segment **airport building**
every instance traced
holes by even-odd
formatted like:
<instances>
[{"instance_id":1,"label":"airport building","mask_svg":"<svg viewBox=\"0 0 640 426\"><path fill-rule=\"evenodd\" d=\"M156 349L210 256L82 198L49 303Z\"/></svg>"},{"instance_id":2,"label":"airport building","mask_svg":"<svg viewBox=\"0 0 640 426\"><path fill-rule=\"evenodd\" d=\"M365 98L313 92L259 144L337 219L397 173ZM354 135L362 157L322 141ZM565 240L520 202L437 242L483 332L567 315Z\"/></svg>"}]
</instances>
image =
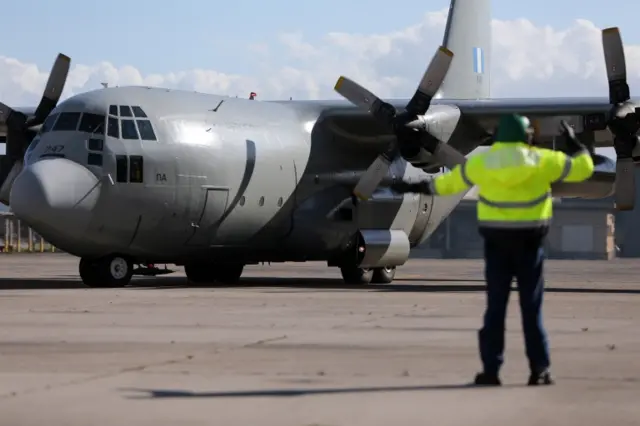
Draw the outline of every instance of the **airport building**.
<instances>
[{"instance_id":1,"label":"airport building","mask_svg":"<svg viewBox=\"0 0 640 426\"><path fill-rule=\"evenodd\" d=\"M618 256L615 238L615 220L613 198L595 200L573 199L556 199L554 207L554 218L547 241L547 253L549 258L558 259L596 259L609 260ZM476 208L477 192L474 188L457 207L445 222L440 225L431 238L412 251L412 258L483 258L483 241L477 230Z\"/></svg>"},{"instance_id":2,"label":"airport building","mask_svg":"<svg viewBox=\"0 0 640 426\"><path fill-rule=\"evenodd\" d=\"M636 208L632 211L616 213L617 232L616 233L616 243L619 248L618 257L636 258L640 257L640 168L635 168L635 175L636 201Z\"/></svg>"}]
</instances>

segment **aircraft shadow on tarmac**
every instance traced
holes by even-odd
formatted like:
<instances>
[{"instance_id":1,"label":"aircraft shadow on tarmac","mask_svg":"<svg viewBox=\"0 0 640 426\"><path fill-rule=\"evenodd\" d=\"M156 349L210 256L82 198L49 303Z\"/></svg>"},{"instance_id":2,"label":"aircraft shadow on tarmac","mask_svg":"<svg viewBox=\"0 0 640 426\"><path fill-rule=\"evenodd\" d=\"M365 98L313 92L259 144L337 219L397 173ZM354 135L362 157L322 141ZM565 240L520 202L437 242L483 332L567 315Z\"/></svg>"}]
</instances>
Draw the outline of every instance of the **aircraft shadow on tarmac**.
<instances>
[{"instance_id":1,"label":"aircraft shadow on tarmac","mask_svg":"<svg viewBox=\"0 0 640 426\"><path fill-rule=\"evenodd\" d=\"M121 388L120 391L134 393L125 397L128 399L158 399L181 398L254 398L297 397L307 396L361 393L404 392L457 390L482 388L471 384L441 384L435 385L395 386L361 387L331 388L294 388L266 389L235 391L200 391L157 389ZM500 388L511 387L523 387L526 385L514 384L505 384Z\"/></svg>"},{"instance_id":2,"label":"aircraft shadow on tarmac","mask_svg":"<svg viewBox=\"0 0 640 426\"><path fill-rule=\"evenodd\" d=\"M486 289L483 281L474 279L418 279L414 278L406 279L400 277L391 284L363 285L346 284L339 278L266 277L249 277L241 279L239 283L231 285L227 284L195 285L189 283L185 277L136 278L124 289L133 289L156 290L185 288L212 289L232 289L257 288L265 290L278 290L287 289L291 291L319 290L324 291L329 290L342 291L346 290L359 291L426 293L439 293L482 292ZM56 289L87 289L76 276L65 276L61 278L0 278L0 290L33 290ZM549 293L604 294L640 294L640 289L612 288L580 288L565 287L559 288L551 286L544 290Z\"/></svg>"}]
</instances>

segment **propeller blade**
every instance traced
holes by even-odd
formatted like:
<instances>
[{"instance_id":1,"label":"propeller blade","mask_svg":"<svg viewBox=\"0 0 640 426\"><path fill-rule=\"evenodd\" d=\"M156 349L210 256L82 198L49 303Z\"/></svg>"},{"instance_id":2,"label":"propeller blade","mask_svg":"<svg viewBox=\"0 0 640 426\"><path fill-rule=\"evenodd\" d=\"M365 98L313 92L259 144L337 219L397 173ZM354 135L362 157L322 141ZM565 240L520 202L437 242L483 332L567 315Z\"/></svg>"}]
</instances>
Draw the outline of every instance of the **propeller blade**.
<instances>
[{"instance_id":1,"label":"propeller blade","mask_svg":"<svg viewBox=\"0 0 640 426\"><path fill-rule=\"evenodd\" d=\"M453 52L442 45L436 52L433 57L423 76L421 81L414 95L406 106L406 112L411 115L424 115L427 111L433 98L436 94L443 82L446 76L454 56Z\"/></svg>"},{"instance_id":2,"label":"propeller blade","mask_svg":"<svg viewBox=\"0 0 640 426\"><path fill-rule=\"evenodd\" d=\"M41 100L33 116L28 122L28 126L31 126L43 123L46 118L56 106L62 94L67 78L70 67L71 58L61 53L57 57L50 74Z\"/></svg>"},{"instance_id":3,"label":"propeller blade","mask_svg":"<svg viewBox=\"0 0 640 426\"><path fill-rule=\"evenodd\" d=\"M609 95L611 104L616 104L628 101L630 98L630 90L627 81L626 63L623 45L619 29L616 27L604 29L602 32L602 42L604 53L608 81L609 83Z\"/></svg>"},{"instance_id":4,"label":"propeller blade","mask_svg":"<svg viewBox=\"0 0 640 426\"><path fill-rule=\"evenodd\" d=\"M379 155L363 174L353 189L353 193L358 199L363 200L369 199L380 183L389 172L393 158L392 152L386 152Z\"/></svg>"},{"instance_id":5,"label":"propeller blade","mask_svg":"<svg viewBox=\"0 0 640 426\"><path fill-rule=\"evenodd\" d=\"M22 128L26 120L26 116L20 112L13 109L0 101L0 124L5 124L9 127L17 127Z\"/></svg>"},{"instance_id":6,"label":"propeller blade","mask_svg":"<svg viewBox=\"0 0 640 426\"><path fill-rule=\"evenodd\" d=\"M466 162L466 157L456 149L432 135L428 133L423 133L420 142L424 149L433 155L437 162L452 170L456 166L465 162Z\"/></svg>"},{"instance_id":7,"label":"propeller blade","mask_svg":"<svg viewBox=\"0 0 640 426\"><path fill-rule=\"evenodd\" d=\"M618 159L616 163L615 194L615 206L617 210L633 210L635 203L635 176L633 159L629 158L625 158L623 159Z\"/></svg>"},{"instance_id":8,"label":"propeller blade","mask_svg":"<svg viewBox=\"0 0 640 426\"><path fill-rule=\"evenodd\" d=\"M630 89L627 81L626 62L624 48L619 30L616 26L602 30L602 41L609 88L609 96L612 107L612 115L609 127L614 135L614 145L617 145L616 151L621 150L624 154L622 159L619 151L616 161L615 198L616 210L633 210L635 203L635 176L633 159L626 156L632 152L636 139L632 136L637 132L637 117L634 111L627 111L630 106L624 103L630 100Z\"/></svg>"},{"instance_id":9,"label":"propeller blade","mask_svg":"<svg viewBox=\"0 0 640 426\"><path fill-rule=\"evenodd\" d=\"M399 129L406 129L405 125L416 117L426 113L432 100L446 76L453 58L453 53L445 47L440 47L433 57L414 95L407 105L403 114L399 117L393 106L383 101L371 92L346 77L341 76L336 83L334 90L358 107L365 109L378 119L393 126L399 144L403 143L403 138ZM388 173L397 152L396 145L392 144L386 152L378 156L361 177L354 188L353 193L358 199L365 200L371 196L379 184ZM451 164L459 159L460 154L456 156L457 151L451 152L450 146L436 150L446 163ZM437 146L433 146L435 151ZM432 135L428 136L435 139Z\"/></svg>"},{"instance_id":10,"label":"propeller blade","mask_svg":"<svg viewBox=\"0 0 640 426\"><path fill-rule=\"evenodd\" d=\"M451 146L445 143L440 141L436 149L433 154L437 161L442 164L449 169L452 169L456 166L462 164L466 162L466 157L461 153L457 150Z\"/></svg>"},{"instance_id":11,"label":"propeller blade","mask_svg":"<svg viewBox=\"0 0 640 426\"><path fill-rule=\"evenodd\" d=\"M395 108L389 104L383 101L374 94L347 77L341 76L337 81L334 87L334 90L355 105L370 112L373 116L386 122L390 122L395 116Z\"/></svg>"}]
</instances>

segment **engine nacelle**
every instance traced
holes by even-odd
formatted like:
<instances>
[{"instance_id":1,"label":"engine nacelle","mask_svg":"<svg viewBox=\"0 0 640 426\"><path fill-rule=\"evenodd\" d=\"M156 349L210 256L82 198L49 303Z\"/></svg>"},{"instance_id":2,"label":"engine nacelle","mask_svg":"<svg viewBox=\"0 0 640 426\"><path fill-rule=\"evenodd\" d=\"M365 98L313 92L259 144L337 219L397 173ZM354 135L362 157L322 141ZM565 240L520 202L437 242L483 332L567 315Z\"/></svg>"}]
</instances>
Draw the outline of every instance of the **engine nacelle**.
<instances>
[{"instance_id":1,"label":"engine nacelle","mask_svg":"<svg viewBox=\"0 0 640 426\"><path fill-rule=\"evenodd\" d=\"M405 232L401 230L369 229L359 230L357 250L357 266L361 268L374 268L398 266L402 265L408 260L410 253L410 244L409 239Z\"/></svg>"},{"instance_id":2,"label":"engine nacelle","mask_svg":"<svg viewBox=\"0 0 640 426\"><path fill-rule=\"evenodd\" d=\"M599 177L595 178L595 174L592 178L587 181L578 183L558 183L552 185L552 193L553 197L573 198L594 199L599 199L606 198L613 195L615 191L614 185L615 181L615 176L605 176L603 180Z\"/></svg>"},{"instance_id":3,"label":"engine nacelle","mask_svg":"<svg viewBox=\"0 0 640 426\"><path fill-rule=\"evenodd\" d=\"M557 183L552 185L552 193L554 197L574 198L595 199L599 199L608 197L614 194L615 190L616 168L615 161L607 157L596 154L594 157L595 166L593 175L587 181L576 183Z\"/></svg>"},{"instance_id":4,"label":"engine nacelle","mask_svg":"<svg viewBox=\"0 0 640 426\"><path fill-rule=\"evenodd\" d=\"M426 130L441 141L447 143L456 129L460 120L461 115L460 111L457 107L448 105L432 105L426 115L420 116L408 126ZM404 159L415 167L425 170L437 164L432 154L417 144L403 143L400 147L400 153Z\"/></svg>"}]
</instances>

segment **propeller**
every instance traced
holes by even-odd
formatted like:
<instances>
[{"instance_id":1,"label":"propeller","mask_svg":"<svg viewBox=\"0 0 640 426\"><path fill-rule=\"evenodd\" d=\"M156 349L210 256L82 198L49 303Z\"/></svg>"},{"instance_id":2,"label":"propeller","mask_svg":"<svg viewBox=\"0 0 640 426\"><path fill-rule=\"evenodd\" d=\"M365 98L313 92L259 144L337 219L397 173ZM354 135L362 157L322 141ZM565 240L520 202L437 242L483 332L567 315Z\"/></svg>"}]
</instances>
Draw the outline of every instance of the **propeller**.
<instances>
[{"instance_id":1,"label":"propeller","mask_svg":"<svg viewBox=\"0 0 640 426\"><path fill-rule=\"evenodd\" d=\"M362 200L369 199L384 177L388 174L391 164L398 154L400 145L410 143L419 144L429 152L440 162L450 168L465 161L465 157L455 149L442 142L430 133L426 122L423 116L429 108L431 101L444 81L454 55L445 47L441 46L436 52L422 78L415 93L406 106L404 112L399 112L390 104L383 101L374 94L358 84L344 76L340 77L335 85L334 90L355 105L367 111L397 136L396 140L390 144L386 150L378 156L360 178L353 190L353 195Z\"/></svg>"},{"instance_id":2,"label":"propeller","mask_svg":"<svg viewBox=\"0 0 640 426\"><path fill-rule=\"evenodd\" d=\"M56 106L62 94L70 67L71 58L60 53L57 57L50 73L42 98L33 115L29 116L0 102L0 124L5 124L7 128L6 155L9 161L3 161L3 168L7 165L7 169L0 171L1 184L0 191L0 201L8 205L10 188L13 181L22 167L23 158L35 131L34 127L41 125Z\"/></svg>"},{"instance_id":3,"label":"propeller","mask_svg":"<svg viewBox=\"0 0 640 426\"><path fill-rule=\"evenodd\" d=\"M640 110L630 100L630 90L627 81L626 65L624 49L619 29L614 27L602 30L602 42L606 67L609 89L609 99L612 106L608 126L614 137L614 146L616 155L615 205L618 210L633 210L635 203L635 183L634 162L632 156L633 149L638 142L636 134L640 128Z\"/></svg>"}]
</instances>

